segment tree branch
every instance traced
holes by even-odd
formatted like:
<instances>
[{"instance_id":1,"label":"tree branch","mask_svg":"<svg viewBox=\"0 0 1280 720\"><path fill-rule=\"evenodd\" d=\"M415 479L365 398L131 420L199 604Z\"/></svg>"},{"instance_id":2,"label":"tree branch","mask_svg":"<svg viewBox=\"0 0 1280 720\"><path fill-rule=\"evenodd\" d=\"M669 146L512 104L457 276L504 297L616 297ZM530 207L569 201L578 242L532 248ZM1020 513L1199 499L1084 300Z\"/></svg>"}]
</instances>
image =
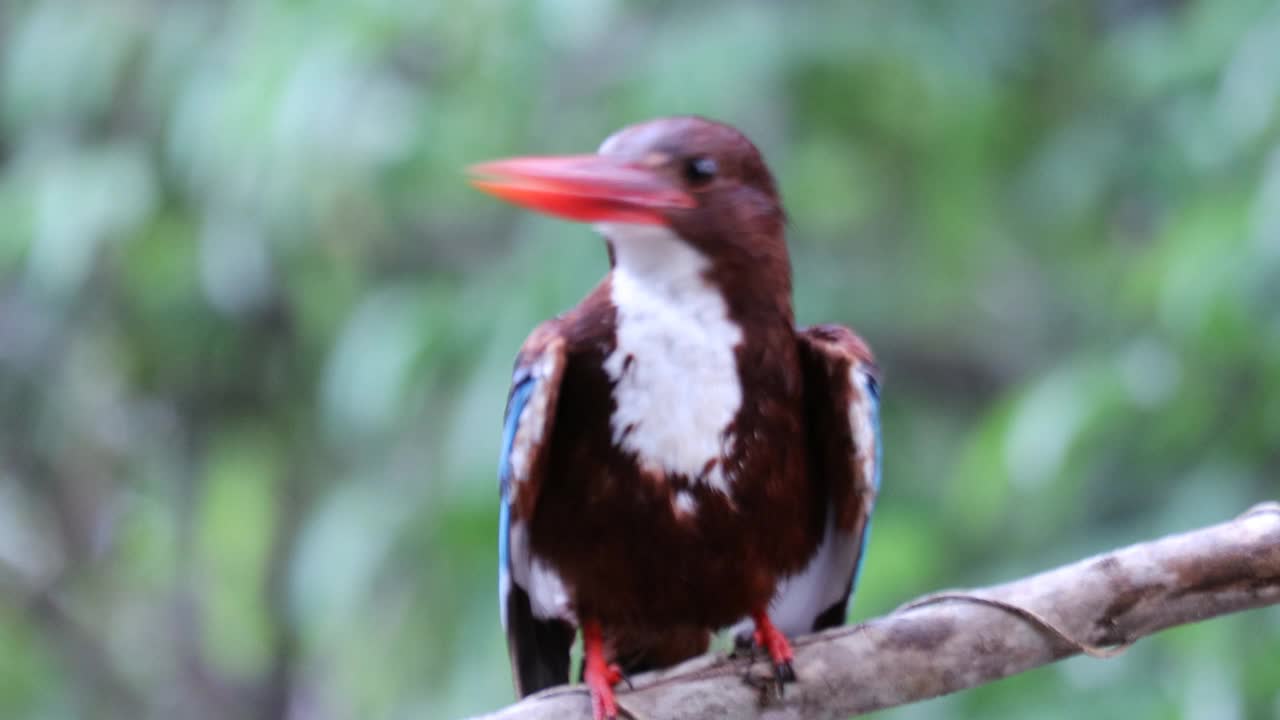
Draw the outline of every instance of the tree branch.
<instances>
[{"instance_id":1,"label":"tree branch","mask_svg":"<svg viewBox=\"0 0 1280 720\"><path fill-rule=\"evenodd\" d=\"M787 686L784 699L769 696L743 677L766 677L763 661L749 668L746 660L708 656L634 679L635 690L619 687L619 704L635 718L771 717L800 720L845 717L952 693L1024 671L1097 647L1122 646L1165 628L1280 602L1280 503L1264 503L1227 523L1124 548L1004 585L923 598L888 616L796 640L794 665L800 682ZM590 716L589 702L584 688L552 688L486 717L490 720L541 720Z\"/></svg>"}]
</instances>

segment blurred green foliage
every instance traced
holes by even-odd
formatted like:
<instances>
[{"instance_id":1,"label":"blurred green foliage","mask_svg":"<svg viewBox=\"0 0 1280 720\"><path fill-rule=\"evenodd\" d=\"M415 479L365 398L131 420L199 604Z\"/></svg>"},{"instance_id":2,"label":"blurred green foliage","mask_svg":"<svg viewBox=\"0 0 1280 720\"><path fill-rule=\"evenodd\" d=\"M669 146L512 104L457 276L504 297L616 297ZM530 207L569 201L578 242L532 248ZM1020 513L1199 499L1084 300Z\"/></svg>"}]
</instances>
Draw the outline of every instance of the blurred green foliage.
<instances>
[{"instance_id":1,"label":"blurred green foliage","mask_svg":"<svg viewBox=\"0 0 1280 720\"><path fill-rule=\"evenodd\" d=\"M887 474L854 616L867 617L929 590L1008 579L1132 541L1225 519L1277 493L1280 447L1280 4L1258 0L1092 0L796 3L542 0L538 2L8 0L0 9L0 718L439 718L498 708L512 696L495 598L496 448L512 355L533 324L574 304L605 271L604 250L588 229L520 213L467 189L460 171L467 163L514 153L585 152L620 125L662 114L701 113L742 126L773 162L789 208L800 320L847 322L871 340L885 368ZM966 693L877 715L883 718L1268 718L1280 716L1280 612L1271 609L1168 632L1109 662L1076 659Z\"/></svg>"}]
</instances>

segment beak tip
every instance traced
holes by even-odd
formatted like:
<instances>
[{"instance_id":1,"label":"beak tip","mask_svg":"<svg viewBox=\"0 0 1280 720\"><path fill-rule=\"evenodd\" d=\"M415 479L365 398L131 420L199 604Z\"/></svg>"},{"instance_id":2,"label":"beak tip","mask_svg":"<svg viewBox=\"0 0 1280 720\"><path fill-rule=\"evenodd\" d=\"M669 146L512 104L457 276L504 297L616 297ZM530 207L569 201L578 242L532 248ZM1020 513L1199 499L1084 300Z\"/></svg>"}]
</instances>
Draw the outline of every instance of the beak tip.
<instances>
[{"instance_id":1,"label":"beak tip","mask_svg":"<svg viewBox=\"0 0 1280 720\"><path fill-rule=\"evenodd\" d=\"M469 181L473 181L482 176L489 174L485 170L487 166L492 164L489 162L468 164L464 169L464 174L468 176Z\"/></svg>"}]
</instances>

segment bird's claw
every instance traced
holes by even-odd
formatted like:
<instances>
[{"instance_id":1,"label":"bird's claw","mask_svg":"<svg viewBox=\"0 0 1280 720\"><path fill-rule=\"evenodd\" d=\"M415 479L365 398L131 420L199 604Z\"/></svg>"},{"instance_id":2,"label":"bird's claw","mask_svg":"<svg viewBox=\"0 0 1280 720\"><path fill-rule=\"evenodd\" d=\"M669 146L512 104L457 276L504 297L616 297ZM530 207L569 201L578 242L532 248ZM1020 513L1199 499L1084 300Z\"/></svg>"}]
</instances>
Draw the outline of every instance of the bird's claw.
<instances>
[{"instance_id":1,"label":"bird's claw","mask_svg":"<svg viewBox=\"0 0 1280 720\"><path fill-rule=\"evenodd\" d=\"M614 692L614 686L621 682L625 682L628 688L634 690L631 680L618 664L612 663L604 664L598 669L590 662L584 674L584 680L589 690L594 720L618 720L620 707ZM630 718L630 714L623 710L623 715Z\"/></svg>"},{"instance_id":2,"label":"bird's claw","mask_svg":"<svg viewBox=\"0 0 1280 720\"><path fill-rule=\"evenodd\" d=\"M612 686L618 681L612 677L614 669L612 665L604 675L597 675L588 671L586 680L589 690L594 720L618 720L618 708Z\"/></svg>"},{"instance_id":3,"label":"bird's claw","mask_svg":"<svg viewBox=\"0 0 1280 720\"><path fill-rule=\"evenodd\" d=\"M625 683L629 691L635 689L630 676L616 663L610 663L606 669L606 680L611 686L615 686L621 683Z\"/></svg>"},{"instance_id":4,"label":"bird's claw","mask_svg":"<svg viewBox=\"0 0 1280 720\"><path fill-rule=\"evenodd\" d=\"M602 630L597 622L588 621L583 624L584 654L583 681L588 686L594 720L618 720L618 706L614 692L613 686L626 677L619 666L606 660L603 647Z\"/></svg>"},{"instance_id":5,"label":"bird's claw","mask_svg":"<svg viewBox=\"0 0 1280 720\"><path fill-rule=\"evenodd\" d=\"M756 628L753 634L742 633L735 638L735 652L749 648L750 656L754 661L756 648L764 649L768 654L772 667L772 677L767 679L752 675L748 672L746 679L749 684L760 689L762 693L762 699L774 693L780 700L784 695L785 684L796 681L797 677L792 664L793 654L790 644L783 633L774 626L765 613L758 613L755 617Z\"/></svg>"},{"instance_id":6,"label":"bird's claw","mask_svg":"<svg viewBox=\"0 0 1280 720\"><path fill-rule=\"evenodd\" d=\"M757 647L752 633L744 630L735 635L733 639L733 649L729 657L738 658L746 658L754 661L756 655Z\"/></svg>"},{"instance_id":7,"label":"bird's claw","mask_svg":"<svg viewBox=\"0 0 1280 720\"><path fill-rule=\"evenodd\" d=\"M787 683L796 682L797 678L793 668L792 664L789 660L773 664L774 676L778 686L780 696L781 696L783 685Z\"/></svg>"},{"instance_id":8,"label":"bird's claw","mask_svg":"<svg viewBox=\"0 0 1280 720\"><path fill-rule=\"evenodd\" d=\"M785 696L785 684L795 681L795 676L788 663L781 666L773 666L773 673L768 675L757 673L753 673L749 670L743 674L742 679L744 683L758 691L760 704L764 706L775 700L782 700Z\"/></svg>"}]
</instances>

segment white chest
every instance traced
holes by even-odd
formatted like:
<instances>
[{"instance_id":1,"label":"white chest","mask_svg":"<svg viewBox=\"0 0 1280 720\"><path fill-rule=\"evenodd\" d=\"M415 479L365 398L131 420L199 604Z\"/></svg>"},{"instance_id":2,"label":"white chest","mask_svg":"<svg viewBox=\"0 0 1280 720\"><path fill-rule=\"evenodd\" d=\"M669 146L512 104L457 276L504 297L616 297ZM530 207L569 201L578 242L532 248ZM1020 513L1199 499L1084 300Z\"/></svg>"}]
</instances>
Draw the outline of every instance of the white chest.
<instances>
[{"instance_id":1,"label":"white chest","mask_svg":"<svg viewBox=\"0 0 1280 720\"><path fill-rule=\"evenodd\" d=\"M654 248L656 238L650 237L643 252L660 250L668 255L682 253L677 270L659 264L657 274L639 258L630 256L622 243L614 243L619 260L612 280L612 299L617 310L616 348L606 360L605 369L613 383L615 409L610 420L613 442L624 450L634 453L642 466L681 475L727 493L731 487L721 459L730 452L733 441L729 428L743 402L735 350L742 340L742 329L730 319L722 294L702 277L706 260L686 246Z\"/></svg>"}]
</instances>

